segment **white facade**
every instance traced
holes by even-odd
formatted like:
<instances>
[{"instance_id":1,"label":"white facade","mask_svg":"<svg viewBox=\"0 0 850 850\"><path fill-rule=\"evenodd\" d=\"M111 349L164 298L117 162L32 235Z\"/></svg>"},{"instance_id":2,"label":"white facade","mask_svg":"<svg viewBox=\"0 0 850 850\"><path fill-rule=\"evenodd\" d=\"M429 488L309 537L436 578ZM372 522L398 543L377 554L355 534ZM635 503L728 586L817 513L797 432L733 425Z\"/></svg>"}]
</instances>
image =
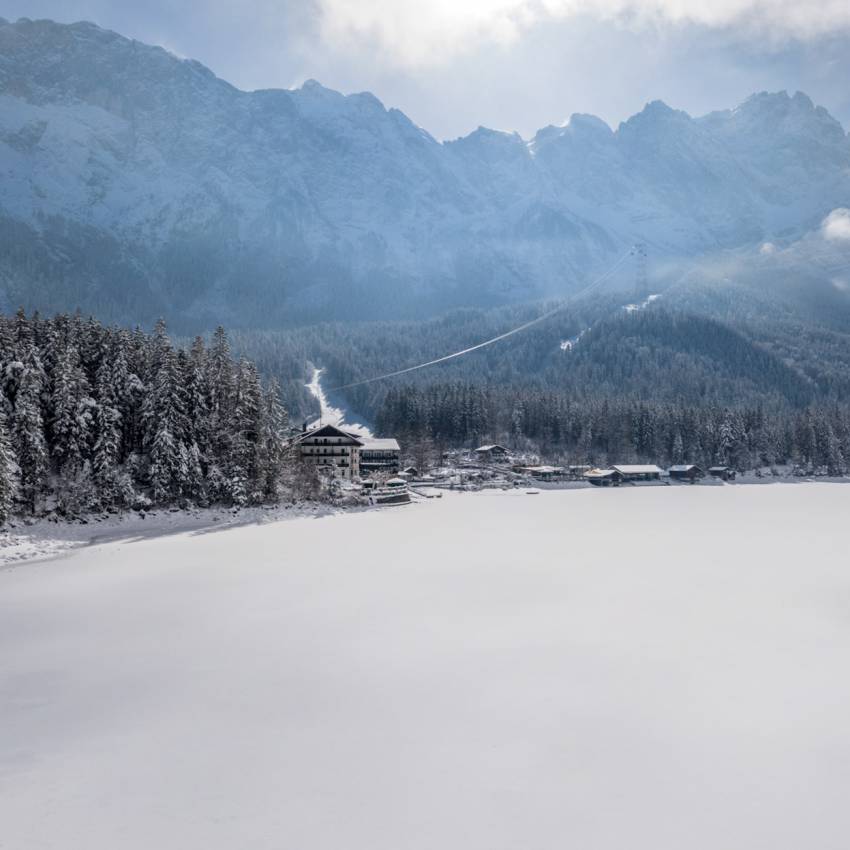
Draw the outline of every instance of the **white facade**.
<instances>
[{"instance_id":1,"label":"white facade","mask_svg":"<svg viewBox=\"0 0 850 850\"><path fill-rule=\"evenodd\" d=\"M362 443L360 439L332 425L324 425L307 432L296 439L302 461L315 464L320 467L331 467L334 475L351 480L360 476L360 452Z\"/></svg>"},{"instance_id":2,"label":"white facade","mask_svg":"<svg viewBox=\"0 0 850 850\"><path fill-rule=\"evenodd\" d=\"M400 447L396 439L389 438L363 438L363 444L360 451L361 455L360 460L363 473L376 473L397 474L400 466Z\"/></svg>"}]
</instances>

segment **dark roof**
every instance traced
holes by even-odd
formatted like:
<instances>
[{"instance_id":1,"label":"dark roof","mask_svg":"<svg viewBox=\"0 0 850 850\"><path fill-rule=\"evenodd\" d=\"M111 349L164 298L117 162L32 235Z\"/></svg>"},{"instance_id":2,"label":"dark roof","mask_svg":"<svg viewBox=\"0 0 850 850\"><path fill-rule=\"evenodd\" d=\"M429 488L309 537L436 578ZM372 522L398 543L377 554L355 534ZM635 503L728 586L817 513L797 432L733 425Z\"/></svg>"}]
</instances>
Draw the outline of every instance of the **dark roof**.
<instances>
[{"instance_id":1,"label":"dark roof","mask_svg":"<svg viewBox=\"0 0 850 850\"><path fill-rule=\"evenodd\" d=\"M332 437L336 438L341 437L345 438L358 445L363 445L362 440L356 436L333 425L328 424L312 429L301 434L296 438L296 442L300 442L309 437Z\"/></svg>"}]
</instances>

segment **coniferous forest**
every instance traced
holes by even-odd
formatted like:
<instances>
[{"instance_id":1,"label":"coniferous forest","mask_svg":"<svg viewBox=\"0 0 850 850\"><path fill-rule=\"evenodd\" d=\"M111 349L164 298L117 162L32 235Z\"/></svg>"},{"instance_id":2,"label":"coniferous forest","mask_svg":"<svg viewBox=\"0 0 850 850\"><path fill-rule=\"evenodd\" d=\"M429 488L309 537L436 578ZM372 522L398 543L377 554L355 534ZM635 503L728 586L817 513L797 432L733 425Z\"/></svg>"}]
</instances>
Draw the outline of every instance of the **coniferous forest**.
<instances>
[{"instance_id":1,"label":"coniferous forest","mask_svg":"<svg viewBox=\"0 0 850 850\"><path fill-rule=\"evenodd\" d=\"M156 506L259 505L297 494L316 495L316 482L287 454L288 408L301 421L318 412L304 386L314 364L324 367L327 389L438 355L526 320L531 307L460 312L430 322L310 326L274 332L237 329L230 340L221 327L210 337L174 342L161 321L151 332L111 327L81 316L0 316L0 353L3 383L0 416L0 518L14 513L73 517L92 512ZM493 441L552 460L581 464L628 462L723 464L742 470L788 465L801 473L846 474L850 457L850 368L845 360L845 331L814 333L801 324L780 348L769 335L774 322L746 324L666 309L626 316L609 297L602 297L526 334L439 368L335 392L334 400L371 422L377 434L399 438L406 459L420 465L438 463L443 452ZM565 352L560 341L581 334L579 343Z\"/></svg>"},{"instance_id":2,"label":"coniferous forest","mask_svg":"<svg viewBox=\"0 0 850 850\"><path fill-rule=\"evenodd\" d=\"M835 328L778 313L736 290L734 310L727 309L724 290L711 302L705 286L695 296L683 291L642 312L624 312L622 295L604 295L588 299L532 330L444 364L384 381L357 384L364 379L439 356L500 333L536 315L532 306L459 311L431 321L320 325L275 332L237 332L238 345L284 381L307 360L325 368L325 386L333 399L371 422L378 434L396 436L417 466L435 460L445 450L495 441L554 460L597 464L625 462L724 464L743 470L789 464L801 473L845 474L850 455L850 326L844 317L834 316ZM288 385L287 402L300 416L309 402ZM356 384L333 393L334 386Z\"/></svg>"},{"instance_id":3,"label":"coniferous forest","mask_svg":"<svg viewBox=\"0 0 850 850\"><path fill-rule=\"evenodd\" d=\"M547 458L578 464L645 462L663 464L697 463L702 466L729 465L741 471L791 464L801 473L845 474L850 453L850 408L837 405L766 411L760 406L744 407L702 406L602 400L578 402L561 394L511 388L457 384L434 384L424 388L409 385L389 390L378 412L377 426L380 432L397 434L417 462L426 463L447 448L493 441L503 442L516 449L542 453Z\"/></svg>"},{"instance_id":4,"label":"coniferous forest","mask_svg":"<svg viewBox=\"0 0 850 850\"><path fill-rule=\"evenodd\" d=\"M254 364L245 359L234 361L224 329L217 329L208 347L200 336L187 349L173 345L161 321L151 333L105 327L95 320L63 315L48 319L18 313L15 317L0 317L0 359L2 363L2 415L0 419L0 519L14 512L34 514L53 511L62 516L156 505L257 504L277 500L285 461L284 437L288 419L274 378L264 384Z\"/></svg>"}]
</instances>

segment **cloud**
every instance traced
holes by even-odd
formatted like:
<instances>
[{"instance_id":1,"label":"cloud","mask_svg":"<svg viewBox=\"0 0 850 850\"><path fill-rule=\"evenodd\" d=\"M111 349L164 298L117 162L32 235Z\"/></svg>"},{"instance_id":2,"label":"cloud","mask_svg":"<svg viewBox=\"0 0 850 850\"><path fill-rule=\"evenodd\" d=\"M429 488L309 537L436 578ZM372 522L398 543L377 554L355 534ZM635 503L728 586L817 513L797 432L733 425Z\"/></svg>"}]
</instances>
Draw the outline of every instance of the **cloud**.
<instances>
[{"instance_id":1,"label":"cloud","mask_svg":"<svg viewBox=\"0 0 850 850\"><path fill-rule=\"evenodd\" d=\"M717 29L734 27L744 32L780 40L805 40L850 29L850 4L845 0L820 0L814 13L810 5L796 0L712 0L700 3L693 0L315 0L321 19L321 34L326 43L335 47L360 47L378 50L398 65L412 68L438 65L488 44L505 45L513 43L535 24L585 16L635 26L694 25Z\"/></svg>"},{"instance_id":2,"label":"cloud","mask_svg":"<svg viewBox=\"0 0 850 850\"><path fill-rule=\"evenodd\" d=\"M824 238L830 241L850 241L850 209L844 208L837 208L830 213L823 221L821 227L821 231Z\"/></svg>"}]
</instances>

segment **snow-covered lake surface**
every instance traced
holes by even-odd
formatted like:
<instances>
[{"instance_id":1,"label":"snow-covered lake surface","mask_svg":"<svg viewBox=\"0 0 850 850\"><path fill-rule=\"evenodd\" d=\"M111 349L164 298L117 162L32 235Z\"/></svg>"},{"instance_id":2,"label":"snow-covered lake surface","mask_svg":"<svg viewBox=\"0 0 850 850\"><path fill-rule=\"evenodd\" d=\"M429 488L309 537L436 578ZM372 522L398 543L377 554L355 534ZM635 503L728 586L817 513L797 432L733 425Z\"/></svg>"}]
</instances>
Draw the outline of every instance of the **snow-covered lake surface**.
<instances>
[{"instance_id":1,"label":"snow-covered lake surface","mask_svg":"<svg viewBox=\"0 0 850 850\"><path fill-rule=\"evenodd\" d=\"M461 494L402 508L108 543L0 571L0 847L7 848L333 850L504 850L575 847L584 850L786 850L844 848L850 831L850 571L847 534L850 487L825 484L773 485Z\"/></svg>"}]
</instances>

